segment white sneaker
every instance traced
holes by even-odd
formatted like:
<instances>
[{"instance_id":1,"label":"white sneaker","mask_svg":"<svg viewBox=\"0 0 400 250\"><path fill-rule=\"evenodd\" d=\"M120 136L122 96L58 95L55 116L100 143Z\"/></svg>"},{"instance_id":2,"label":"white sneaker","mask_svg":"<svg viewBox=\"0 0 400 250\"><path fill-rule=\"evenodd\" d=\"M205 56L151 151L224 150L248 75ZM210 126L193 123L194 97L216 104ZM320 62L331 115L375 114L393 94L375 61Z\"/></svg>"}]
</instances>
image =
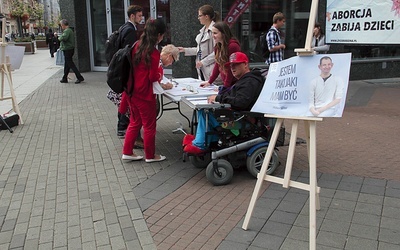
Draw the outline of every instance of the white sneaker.
<instances>
[{"instance_id":1,"label":"white sneaker","mask_svg":"<svg viewBox=\"0 0 400 250\"><path fill-rule=\"evenodd\" d=\"M122 160L136 161L144 159L143 158L143 156L138 156L124 155L123 153L122 158Z\"/></svg>"},{"instance_id":2,"label":"white sneaker","mask_svg":"<svg viewBox=\"0 0 400 250\"><path fill-rule=\"evenodd\" d=\"M158 159L152 158L154 159L146 159L144 160L148 163L157 162L164 161L166 158L166 156L160 155L160 158Z\"/></svg>"}]
</instances>

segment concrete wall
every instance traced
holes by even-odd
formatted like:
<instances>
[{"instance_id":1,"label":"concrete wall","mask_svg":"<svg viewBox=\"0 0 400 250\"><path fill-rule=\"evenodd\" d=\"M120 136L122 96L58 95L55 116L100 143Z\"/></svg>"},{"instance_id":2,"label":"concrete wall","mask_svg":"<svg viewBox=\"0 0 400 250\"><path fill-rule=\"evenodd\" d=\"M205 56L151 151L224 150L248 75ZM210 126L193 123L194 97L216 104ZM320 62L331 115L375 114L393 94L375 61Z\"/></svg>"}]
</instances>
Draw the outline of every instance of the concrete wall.
<instances>
[{"instance_id":1,"label":"concrete wall","mask_svg":"<svg viewBox=\"0 0 400 250\"><path fill-rule=\"evenodd\" d=\"M200 6L207 4L212 5L215 11L221 12L222 5L221 0L212 0L204 1L192 0L178 1L170 1L171 21L171 32L172 42L175 46L190 47L196 46L195 38L202 26L198 20L198 10ZM173 67L173 77L186 77L191 76L197 79L197 72L195 68L195 56L185 57L183 53L181 53L180 59Z\"/></svg>"}]
</instances>

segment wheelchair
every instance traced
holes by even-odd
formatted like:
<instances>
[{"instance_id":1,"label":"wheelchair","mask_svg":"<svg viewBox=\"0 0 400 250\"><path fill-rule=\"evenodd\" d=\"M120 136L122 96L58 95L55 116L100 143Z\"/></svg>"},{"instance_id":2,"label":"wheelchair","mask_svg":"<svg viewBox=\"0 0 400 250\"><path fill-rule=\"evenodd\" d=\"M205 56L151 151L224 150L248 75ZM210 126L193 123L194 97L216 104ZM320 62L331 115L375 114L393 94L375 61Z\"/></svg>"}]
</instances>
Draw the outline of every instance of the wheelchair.
<instances>
[{"instance_id":1,"label":"wheelchair","mask_svg":"<svg viewBox=\"0 0 400 250\"><path fill-rule=\"evenodd\" d=\"M216 186L229 184L233 177L234 170L245 165L249 173L257 178L258 173L260 172L269 143L269 141L276 119L269 118L265 118L263 114L249 112L247 111L234 111L224 108L214 108L210 109L204 109L206 117L212 114L221 125L206 133L206 145L207 151L201 155L188 155L190 161L196 168L206 168L206 177L212 184ZM275 148L268 167L267 174L272 174L280 164L277 152L278 148ZM285 130L282 126L276 146L282 146L284 142ZM218 137L218 141L210 141L214 137Z\"/></svg>"}]
</instances>

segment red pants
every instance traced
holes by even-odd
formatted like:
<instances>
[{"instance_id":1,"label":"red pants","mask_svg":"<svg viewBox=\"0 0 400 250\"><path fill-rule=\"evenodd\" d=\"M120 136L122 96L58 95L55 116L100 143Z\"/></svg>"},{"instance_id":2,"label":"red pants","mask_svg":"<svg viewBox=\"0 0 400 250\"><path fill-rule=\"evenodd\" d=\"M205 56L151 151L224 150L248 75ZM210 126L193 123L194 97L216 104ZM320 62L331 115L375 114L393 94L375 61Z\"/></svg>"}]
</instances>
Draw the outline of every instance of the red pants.
<instances>
[{"instance_id":1,"label":"red pants","mask_svg":"<svg viewBox=\"0 0 400 250\"><path fill-rule=\"evenodd\" d=\"M146 159L153 159L155 154L155 146L156 124L156 99L149 101L144 100L133 97L131 98L126 98L129 100L130 114L130 122L126 132L123 149L123 154L128 155L132 155L135 141L139 133L141 126L144 131L143 136L145 156Z\"/></svg>"},{"instance_id":2,"label":"red pants","mask_svg":"<svg viewBox=\"0 0 400 250\"><path fill-rule=\"evenodd\" d=\"M129 103L128 104L129 97L124 91L121 96L121 100L119 106L118 112L122 114L125 114L127 112Z\"/></svg>"}]
</instances>

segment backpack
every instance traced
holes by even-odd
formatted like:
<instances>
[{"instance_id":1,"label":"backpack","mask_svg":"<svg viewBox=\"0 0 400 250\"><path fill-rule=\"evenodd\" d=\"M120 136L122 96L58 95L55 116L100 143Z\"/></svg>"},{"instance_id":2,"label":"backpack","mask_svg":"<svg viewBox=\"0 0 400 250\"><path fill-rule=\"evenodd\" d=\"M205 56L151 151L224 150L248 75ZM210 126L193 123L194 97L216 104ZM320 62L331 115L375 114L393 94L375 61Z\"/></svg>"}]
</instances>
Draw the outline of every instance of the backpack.
<instances>
[{"instance_id":1,"label":"backpack","mask_svg":"<svg viewBox=\"0 0 400 250\"><path fill-rule=\"evenodd\" d=\"M114 55L120 48L120 40L119 36L120 32L121 29L117 29L119 30L114 31L108 38L105 44L105 58L108 65L109 65Z\"/></svg>"},{"instance_id":2,"label":"backpack","mask_svg":"<svg viewBox=\"0 0 400 250\"><path fill-rule=\"evenodd\" d=\"M262 54L262 57L266 58L267 56L268 51L269 53L268 48L268 44L266 40L266 37L267 33L262 33L259 38L260 46Z\"/></svg>"},{"instance_id":3,"label":"backpack","mask_svg":"<svg viewBox=\"0 0 400 250\"><path fill-rule=\"evenodd\" d=\"M262 33L259 38L261 51L262 53L263 58L268 58L269 56L269 52L267 39L267 35L269 31L273 30L272 31L277 35L275 29L269 29L268 32L265 33Z\"/></svg>"},{"instance_id":4,"label":"backpack","mask_svg":"<svg viewBox=\"0 0 400 250\"><path fill-rule=\"evenodd\" d=\"M133 85L128 87L128 81L130 76L133 77L132 54L132 50L136 43L132 45L128 45L123 48L118 50L113 56L110 62L107 72L107 83L112 90L117 93L121 93L125 91L130 97L133 91Z\"/></svg>"}]
</instances>

